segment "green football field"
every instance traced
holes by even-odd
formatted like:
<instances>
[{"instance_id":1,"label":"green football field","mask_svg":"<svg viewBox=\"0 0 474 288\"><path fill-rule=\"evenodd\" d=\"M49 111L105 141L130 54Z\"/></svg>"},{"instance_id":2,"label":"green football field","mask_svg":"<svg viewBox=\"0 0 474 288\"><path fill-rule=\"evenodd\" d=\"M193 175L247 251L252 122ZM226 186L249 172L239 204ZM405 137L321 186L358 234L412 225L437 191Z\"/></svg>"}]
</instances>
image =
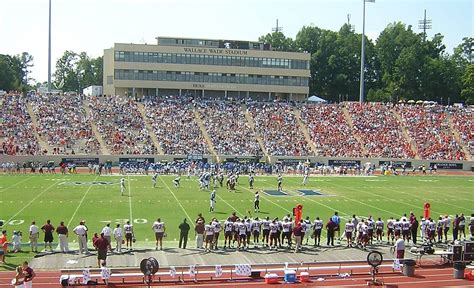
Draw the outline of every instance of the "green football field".
<instances>
[{"instance_id":1,"label":"green football field","mask_svg":"<svg viewBox=\"0 0 474 288\"><path fill-rule=\"evenodd\" d=\"M173 241L179 234L177 227L184 218L195 220L197 213L202 213L206 220L215 217L223 221L233 210L239 215L247 215L250 209L252 216L265 217L282 217L291 211L298 204L304 205L303 214L313 219L317 216L327 220L336 210L344 219L354 214L363 217L371 215L385 219L391 216L397 217L412 210L417 216L422 215L424 202L430 202L432 215L464 213L471 214L474 210L474 179L470 177L425 176L420 177L312 177L306 186L301 185L302 177L284 176L283 187L288 196L272 196L261 193L261 213L253 213L254 191L259 190L276 190L276 177L268 176L256 176L254 190L248 189L248 181L246 176L240 177L236 192L230 192L225 188L216 188L217 194L216 212L208 213L210 191L200 191L196 176L189 180L182 176L181 188L175 188L172 183L174 176L160 176L156 188L152 187L151 176L124 176L127 188L124 197L120 195L119 176L101 176L79 174L75 175L8 175L0 177L0 219L4 220L6 229L27 232L29 224L34 219L39 227L49 218L55 226L62 220L72 229L81 219L85 219L90 232L100 232L105 222L124 223L125 219L132 219L137 240L153 239L152 224L159 216L167 225L167 241ZM298 190L313 190L324 194L315 196L300 196Z\"/></svg>"},{"instance_id":2,"label":"green football field","mask_svg":"<svg viewBox=\"0 0 474 288\"><path fill-rule=\"evenodd\" d=\"M132 219L138 246L145 247L154 247L154 236L151 226L158 216L165 222L168 236L165 241L175 241L179 234L178 226L184 218L188 218L192 224L198 213L203 213L206 221L214 217L224 221L234 210L239 215L248 215L249 210L253 217L281 217L292 212L292 208L302 203L304 217L308 216L313 220L317 215L325 221L337 210L343 219L347 219L353 214L363 217L370 215L386 219L392 216L396 218L412 210L418 216L423 214L423 203L430 202L432 215L437 217L442 214L454 215L461 212L468 215L474 212L474 177L434 176L324 177L311 177L307 186L301 186L302 176L286 176L283 180L283 187L288 196L272 196L261 193L260 213L253 213L254 191L259 190L276 190L276 176L256 176L255 181L255 190L248 189L248 178L241 175L235 192L230 192L225 188L216 188L217 194L216 212L209 214L210 191L199 191L197 176L190 179L182 178L180 188L175 188L172 183L174 176L160 176L156 188L152 187L151 176L125 176L127 189L124 196L120 195L119 179L123 176L101 176L81 174L73 175L27 175L0 175L0 218L5 223L3 227L11 236L13 230L21 230L24 235L23 240L27 242L28 227L33 219L40 228L49 218L55 227L63 220L71 230L84 218L91 234L100 231L106 222L123 223L128 219ZM299 190L313 190L323 194L316 196L301 196ZM70 242L75 241L75 237L71 235ZM177 246L177 243L170 243L166 245Z\"/></svg>"}]
</instances>

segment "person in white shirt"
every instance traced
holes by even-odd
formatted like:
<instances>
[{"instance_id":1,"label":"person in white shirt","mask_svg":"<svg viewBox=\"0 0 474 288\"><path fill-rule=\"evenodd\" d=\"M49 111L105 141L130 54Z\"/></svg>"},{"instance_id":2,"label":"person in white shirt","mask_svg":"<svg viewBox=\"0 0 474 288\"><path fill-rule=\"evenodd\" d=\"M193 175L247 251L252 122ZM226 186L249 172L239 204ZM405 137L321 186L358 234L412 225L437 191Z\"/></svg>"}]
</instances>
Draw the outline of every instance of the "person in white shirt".
<instances>
[{"instance_id":1,"label":"person in white shirt","mask_svg":"<svg viewBox=\"0 0 474 288\"><path fill-rule=\"evenodd\" d=\"M123 178L121 178L120 181L121 194L123 197L125 190L125 179Z\"/></svg>"},{"instance_id":2,"label":"person in white shirt","mask_svg":"<svg viewBox=\"0 0 474 288\"><path fill-rule=\"evenodd\" d=\"M308 245L309 239L311 235L310 231L311 226L311 222L309 216L307 216L305 220L303 222L303 228L302 232L304 233L304 237L306 240L306 244L304 245ZM302 241L302 245L303 243L304 238Z\"/></svg>"},{"instance_id":3,"label":"person in white shirt","mask_svg":"<svg viewBox=\"0 0 474 288\"><path fill-rule=\"evenodd\" d=\"M154 231L155 232L156 244L155 250L158 250L158 245L160 246L160 250L163 250L162 245L162 240L164 236L166 228L165 227L165 223L160 221L162 220L159 218L154 222L152 226L152 228Z\"/></svg>"},{"instance_id":4,"label":"person in white shirt","mask_svg":"<svg viewBox=\"0 0 474 288\"><path fill-rule=\"evenodd\" d=\"M402 237L398 237L398 238L396 241L394 246L395 254L396 259L404 259L405 247L405 242Z\"/></svg>"},{"instance_id":5,"label":"person in white shirt","mask_svg":"<svg viewBox=\"0 0 474 288\"><path fill-rule=\"evenodd\" d=\"M131 250L132 248L132 246L134 235L133 225L130 224L130 220L129 222L128 220L124 226L125 237L126 243L126 249Z\"/></svg>"},{"instance_id":6,"label":"person in white shirt","mask_svg":"<svg viewBox=\"0 0 474 288\"><path fill-rule=\"evenodd\" d=\"M217 247L220 233L222 229L221 224L216 218L213 218L212 220L212 224L211 224L214 230L213 247L216 251L217 249Z\"/></svg>"},{"instance_id":7,"label":"person in white shirt","mask_svg":"<svg viewBox=\"0 0 474 288\"><path fill-rule=\"evenodd\" d=\"M448 231L450 230L451 222L451 218L447 215L445 215L444 222L444 230L443 230L445 242L446 244L448 240L447 239Z\"/></svg>"},{"instance_id":8,"label":"person in white shirt","mask_svg":"<svg viewBox=\"0 0 474 288\"><path fill-rule=\"evenodd\" d=\"M115 252L117 253L121 253L122 244L123 238L123 234L122 229L120 226L120 224L117 224L115 229L113 231L114 236L116 243L116 247Z\"/></svg>"},{"instance_id":9,"label":"person in white shirt","mask_svg":"<svg viewBox=\"0 0 474 288\"><path fill-rule=\"evenodd\" d=\"M352 247L352 237L355 229L354 224L351 223L353 222L347 222L345 225L345 234L347 241L347 247Z\"/></svg>"},{"instance_id":10,"label":"person in white shirt","mask_svg":"<svg viewBox=\"0 0 474 288\"><path fill-rule=\"evenodd\" d=\"M35 221L32 221L32 223L29 228L29 234L31 250L33 252L38 252L37 244L39 235L39 229L37 225L36 227Z\"/></svg>"},{"instance_id":11,"label":"person in white shirt","mask_svg":"<svg viewBox=\"0 0 474 288\"><path fill-rule=\"evenodd\" d=\"M234 224L231 220L230 216L224 223L224 236L225 238L224 243L224 247L222 248L226 249L228 247L230 248L232 240L232 235Z\"/></svg>"},{"instance_id":12,"label":"person in white shirt","mask_svg":"<svg viewBox=\"0 0 474 288\"><path fill-rule=\"evenodd\" d=\"M209 224L205 225L205 250L206 252L210 252L210 250L212 247L212 245L214 237L214 229L212 225L212 221L210 221Z\"/></svg>"},{"instance_id":13,"label":"person in white shirt","mask_svg":"<svg viewBox=\"0 0 474 288\"><path fill-rule=\"evenodd\" d=\"M76 226L73 230L73 231L77 236L78 237L79 251L80 254L84 253L86 254L90 253L88 252L87 243L87 239L86 235L87 233L87 229L83 221L81 221L78 226Z\"/></svg>"},{"instance_id":14,"label":"person in white shirt","mask_svg":"<svg viewBox=\"0 0 474 288\"><path fill-rule=\"evenodd\" d=\"M110 223L107 223L104 227L101 232L102 235L103 233L105 240L106 238L109 244L109 250L112 251L111 245L111 241L112 229L110 227Z\"/></svg>"},{"instance_id":15,"label":"person in white shirt","mask_svg":"<svg viewBox=\"0 0 474 288\"><path fill-rule=\"evenodd\" d=\"M18 231L13 231L12 241L13 247L13 252L16 253L20 251L21 251L21 243L22 237Z\"/></svg>"},{"instance_id":16,"label":"person in white shirt","mask_svg":"<svg viewBox=\"0 0 474 288\"><path fill-rule=\"evenodd\" d=\"M278 226L277 220L276 219L272 221L269 226L270 234L270 250L274 249L277 250Z\"/></svg>"},{"instance_id":17,"label":"person in white shirt","mask_svg":"<svg viewBox=\"0 0 474 288\"><path fill-rule=\"evenodd\" d=\"M317 216L313 223L313 228L314 242L314 246L320 246L321 232L323 227L323 223L321 219L318 217Z\"/></svg>"},{"instance_id":18,"label":"person in white shirt","mask_svg":"<svg viewBox=\"0 0 474 288\"><path fill-rule=\"evenodd\" d=\"M392 216L391 218L387 220L387 244L391 244L389 243L394 242L394 225L395 221Z\"/></svg>"},{"instance_id":19,"label":"person in white shirt","mask_svg":"<svg viewBox=\"0 0 474 288\"><path fill-rule=\"evenodd\" d=\"M210 205L209 212L214 212L216 200L216 192L217 191L213 190L210 197Z\"/></svg>"},{"instance_id":20,"label":"person in white shirt","mask_svg":"<svg viewBox=\"0 0 474 288\"><path fill-rule=\"evenodd\" d=\"M241 221L237 223L237 229L239 237L238 240L238 250L245 249L246 249L247 243L246 239L247 233L247 228L243 220L239 220Z\"/></svg>"},{"instance_id":21,"label":"person in white shirt","mask_svg":"<svg viewBox=\"0 0 474 288\"><path fill-rule=\"evenodd\" d=\"M376 239L378 243L382 243L383 239L382 240L383 234L384 224L383 220L379 217L377 221L375 222L376 232Z\"/></svg>"},{"instance_id":22,"label":"person in white shirt","mask_svg":"<svg viewBox=\"0 0 474 288\"><path fill-rule=\"evenodd\" d=\"M260 231L262 222L257 217L252 221L251 225L251 229L252 231L254 248L258 248Z\"/></svg>"}]
</instances>

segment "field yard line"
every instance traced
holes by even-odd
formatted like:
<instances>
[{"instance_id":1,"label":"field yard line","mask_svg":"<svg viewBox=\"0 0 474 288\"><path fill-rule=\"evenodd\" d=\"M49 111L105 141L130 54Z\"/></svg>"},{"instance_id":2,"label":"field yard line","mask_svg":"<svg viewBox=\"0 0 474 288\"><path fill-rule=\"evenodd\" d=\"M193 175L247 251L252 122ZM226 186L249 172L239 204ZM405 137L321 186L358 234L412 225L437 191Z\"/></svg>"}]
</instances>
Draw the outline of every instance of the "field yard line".
<instances>
[{"instance_id":1,"label":"field yard line","mask_svg":"<svg viewBox=\"0 0 474 288\"><path fill-rule=\"evenodd\" d=\"M419 207L415 205L407 203L402 201L398 201L394 199L387 197L374 193L366 191L361 189L345 187L346 186L340 186L346 189L360 192L365 193L378 198L381 198L389 200L389 201L413 207L417 209L423 209L423 207ZM384 187L380 188L385 190L392 191L387 188L382 188ZM432 210L432 212L438 213L440 212L436 211ZM339 186L338 184L331 183L334 185Z\"/></svg>"},{"instance_id":2,"label":"field yard line","mask_svg":"<svg viewBox=\"0 0 474 288\"><path fill-rule=\"evenodd\" d=\"M93 186L91 182L91 184L86 191L83 196L81 200L75 210L72 216L68 222L67 224L67 228L72 222L72 221L77 213L79 209L86 197L90 190ZM94 179L93 181L95 181L99 176L97 175Z\"/></svg>"},{"instance_id":3,"label":"field yard line","mask_svg":"<svg viewBox=\"0 0 474 288\"><path fill-rule=\"evenodd\" d=\"M395 216L399 216L397 213L391 212L387 210L371 205L354 199L346 197L341 195L340 197L345 198L343 199L347 199L350 201L356 202L365 206L367 206L378 210L381 211L388 213ZM357 191L357 190L352 188L348 188L344 186L335 184L334 183L330 183L330 185L338 186L343 188L345 189L349 189Z\"/></svg>"},{"instance_id":4,"label":"field yard line","mask_svg":"<svg viewBox=\"0 0 474 288\"><path fill-rule=\"evenodd\" d=\"M342 211L339 209L334 208L316 201L308 197L305 197L304 200L307 200L315 203L319 205L327 208L334 211L337 211L343 215L345 215L351 217L352 215L353 214L344 213L346 212Z\"/></svg>"},{"instance_id":5,"label":"field yard line","mask_svg":"<svg viewBox=\"0 0 474 288\"><path fill-rule=\"evenodd\" d=\"M40 193L38 194L28 203L21 209L6 221L4 225L8 225L8 223L24 210L32 204L33 202L47 191L58 184L58 181L54 181L56 182L49 186L44 190ZM62 178L64 178L63 176Z\"/></svg>"},{"instance_id":6,"label":"field yard line","mask_svg":"<svg viewBox=\"0 0 474 288\"><path fill-rule=\"evenodd\" d=\"M130 216L129 220L132 224L133 220L132 215L132 207L131 190L130 177L128 174L128 178L127 181L128 179L129 197L129 204Z\"/></svg>"},{"instance_id":7,"label":"field yard line","mask_svg":"<svg viewBox=\"0 0 474 288\"><path fill-rule=\"evenodd\" d=\"M191 223L194 229L195 226L194 221L192 221L192 219L189 215L186 210L178 199L174 193L166 183L163 179L163 177L157 177L161 180L168 190L172 195L174 197L178 204L181 208L185 214L188 218L190 223Z\"/></svg>"},{"instance_id":8,"label":"field yard line","mask_svg":"<svg viewBox=\"0 0 474 288\"><path fill-rule=\"evenodd\" d=\"M266 200L276 206L280 208L289 213L290 213L294 212L276 203L271 200L266 196L262 194L262 198ZM239 185L239 187L240 187L248 191L252 194L254 194L254 191L251 190L245 187Z\"/></svg>"},{"instance_id":9,"label":"field yard line","mask_svg":"<svg viewBox=\"0 0 474 288\"><path fill-rule=\"evenodd\" d=\"M244 216L246 215L244 214L239 211L229 203L222 198L222 197L217 194L217 190L216 192L216 196L226 204L230 207L236 212ZM196 182L199 183L198 179L196 179Z\"/></svg>"},{"instance_id":10,"label":"field yard line","mask_svg":"<svg viewBox=\"0 0 474 288\"><path fill-rule=\"evenodd\" d=\"M28 180L34 176L30 176L25 179L19 182L17 182L14 184L4 188L1 188L0 191L2 191L7 190L20 184Z\"/></svg>"}]
</instances>

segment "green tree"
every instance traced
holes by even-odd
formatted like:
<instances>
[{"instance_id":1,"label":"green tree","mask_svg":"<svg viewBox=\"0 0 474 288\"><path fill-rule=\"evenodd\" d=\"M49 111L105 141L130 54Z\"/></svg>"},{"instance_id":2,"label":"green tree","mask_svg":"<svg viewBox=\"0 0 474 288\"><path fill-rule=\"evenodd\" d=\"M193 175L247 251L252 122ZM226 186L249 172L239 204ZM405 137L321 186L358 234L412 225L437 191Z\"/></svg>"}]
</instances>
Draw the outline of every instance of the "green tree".
<instances>
[{"instance_id":1,"label":"green tree","mask_svg":"<svg viewBox=\"0 0 474 288\"><path fill-rule=\"evenodd\" d=\"M465 71L462 77L462 85L461 96L464 101L468 104L473 105L474 103L474 64L470 64L465 70Z\"/></svg>"},{"instance_id":2,"label":"green tree","mask_svg":"<svg viewBox=\"0 0 474 288\"><path fill-rule=\"evenodd\" d=\"M56 65L56 70L54 74L55 80L54 82L55 86L64 91L74 91L81 93L84 88L93 85L102 85L102 57L92 58L85 52L78 53L71 51L65 51L61 58L58 59Z\"/></svg>"},{"instance_id":3,"label":"green tree","mask_svg":"<svg viewBox=\"0 0 474 288\"><path fill-rule=\"evenodd\" d=\"M272 32L274 33L269 33L263 36L259 37L259 41L262 42L266 43L271 44L273 50L278 51L284 51L288 52L295 51L294 46L294 42L292 38L287 37L281 32Z\"/></svg>"}]
</instances>

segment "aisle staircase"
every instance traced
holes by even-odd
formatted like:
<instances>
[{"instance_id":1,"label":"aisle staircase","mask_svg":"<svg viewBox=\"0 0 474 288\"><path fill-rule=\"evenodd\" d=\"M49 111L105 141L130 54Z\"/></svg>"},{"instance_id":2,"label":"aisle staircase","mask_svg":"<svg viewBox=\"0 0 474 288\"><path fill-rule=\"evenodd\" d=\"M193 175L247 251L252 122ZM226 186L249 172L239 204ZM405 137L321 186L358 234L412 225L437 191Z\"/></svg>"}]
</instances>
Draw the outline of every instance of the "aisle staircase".
<instances>
[{"instance_id":1,"label":"aisle staircase","mask_svg":"<svg viewBox=\"0 0 474 288\"><path fill-rule=\"evenodd\" d=\"M250 128L253 132L260 147L260 148L264 155L266 160L270 163L270 158L268 152L265 147L263 140L256 130L254 118L248 110L246 105L242 103L241 108L243 113L245 117L248 124L249 124Z\"/></svg>"},{"instance_id":2,"label":"aisle staircase","mask_svg":"<svg viewBox=\"0 0 474 288\"><path fill-rule=\"evenodd\" d=\"M415 152L415 159L420 159L417 148L415 142L410 136L407 128L402 120L402 119L399 113L394 109L390 109L390 110L400 124L400 128L402 132L402 134L405 139L410 145L413 152Z\"/></svg>"},{"instance_id":3,"label":"aisle staircase","mask_svg":"<svg viewBox=\"0 0 474 288\"><path fill-rule=\"evenodd\" d=\"M473 160L469 150L464 144L461 140L461 136L459 132L455 127L454 123L449 113L445 113L447 114L446 120L447 119L449 127L456 141L460 146L465 155L467 160L471 161Z\"/></svg>"},{"instance_id":4,"label":"aisle staircase","mask_svg":"<svg viewBox=\"0 0 474 288\"><path fill-rule=\"evenodd\" d=\"M318 151L315 144L314 143L311 138L308 128L301 118L301 111L297 108L296 107L293 109L293 113L296 119L298 126L300 130L303 134L314 155L318 155Z\"/></svg>"},{"instance_id":5,"label":"aisle staircase","mask_svg":"<svg viewBox=\"0 0 474 288\"><path fill-rule=\"evenodd\" d=\"M355 133L356 130L353 123L352 118L348 109L346 109L348 108L344 106L343 105L342 110L344 117L348 124L351 130L352 132L353 130L353 135L359 144L361 148L364 155L367 155L367 150L361 139L357 133Z\"/></svg>"},{"instance_id":6,"label":"aisle staircase","mask_svg":"<svg viewBox=\"0 0 474 288\"><path fill-rule=\"evenodd\" d=\"M153 143L157 149L157 150L160 155L164 155L164 152L161 146L150 122L149 122L147 117L146 114L145 108L143 104L137 102L137 105L140 113L146 126L147 131L150 136Z\"/></svg>"},{"instance_id":7,"label":"aisle staircase","mask_svg":"<svg viewBox=\"0 0 474 288\"><path fill-rule=\"evenodd\" d=\"M90 121L90 123L92 131L93 132L95 137L98 141L100 145L100 148L101 154L105 155L109 155L111 154L106 145L97 127L93 121ZM83 103L83 108L85 112L87 118L90 118L91 114L90 108L89 108L87 99Z\"/></svg>"},{"instance_id":8,"label":"aisle staircase","mask_svg":"<svg viewBox=\"0 0 474 288\"><path fill-rule=\"evenodd\" d=\"M195 121L200 129L204 139L206 142L209 150L213 156L216 160L218 162L221 160L216 152L214 145L209 135L208 134L204 124L201 117L200 112L195 109L194 108L193 113L194 111Z\"/></svg>"},{"instance_id":9,"label":"aisle staircase","mask_svg":"<svg viewBox=\"0 0 474 288\"><path fill-rule=\"evenodd\" d=\"M39 145L40 145L41 151L48 151L48 153L52 153L53 152L53 148L49 146L49 144L43 139L42 138L37 131L38 124L36 116L30 103L27 103L27 110L32 122L32 126L33 132L36 138Z\"/></svg>"}]
</instances>

